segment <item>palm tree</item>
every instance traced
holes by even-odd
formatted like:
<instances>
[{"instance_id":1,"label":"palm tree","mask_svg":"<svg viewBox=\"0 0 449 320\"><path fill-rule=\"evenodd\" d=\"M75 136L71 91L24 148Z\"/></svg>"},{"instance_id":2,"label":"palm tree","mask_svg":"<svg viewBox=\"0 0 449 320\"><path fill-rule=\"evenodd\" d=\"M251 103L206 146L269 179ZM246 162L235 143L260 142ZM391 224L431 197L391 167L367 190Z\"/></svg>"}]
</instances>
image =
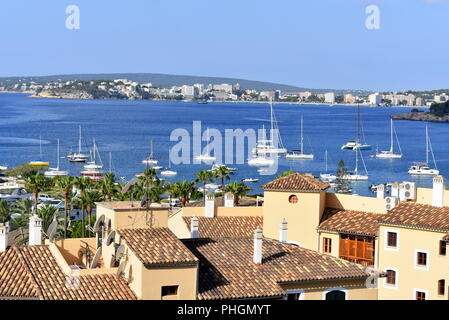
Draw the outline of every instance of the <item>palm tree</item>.
<instances>
[{"instance_id":1,"label":"palm tree","mask_svg":"<svg viewBox=\"0 0 449 320\"><path fill-rule=\"evenodd\" d=\"M68 237L67 236L68 214L70 210L71 205L69 204L71 203L72 189L75 183L75 181L73 177L65 176L61 177L57 177L56 182L56 186L61 193L63 193L65 206L64 211L64 238Z\"/></svg>"},{"instance_id":2,"label":"palm tree","mask_svg":"<svg viewBox=\"0 0 449 320\"><path fill-rule=\"evenodd\" d=\"M221 189L223 190L225 185L224 181L226 180L230 180L230 176L233 175L233 171L228 168L228 167L224 165L220 165L212 171L214 176L220 179L221 179Z\"/></svg>"},{"instance_id":3,"label":"palm tree","mask_svg":"<svg viewBox=\"0 0 449 320\"><path fill-rule=\"evenodd\" d=\"M117 195L119 191L115 181L115 174L109 172L105 174L105 178L103 180L102 179L98 185L99 191L106 202L107 201L112 201L112 200L116 194Z\"/></svg>"},{"instance_id":4,"label":"palm tree","mask_svg":"<svg viewBox=\"0 0 449 320\"><path fill-rule=\"evenodd\" d=\"M9 204L6 200L2 199L0 199L0 221L1 223L5 223L9 220L11 213L11 209Z\"/></svg>"},{"instance_id":5,"label":"palm tree","mask_svg":"<svg viewBox=\"0 0 449 320\"><path fill-rule=\"evenodd\" d=\"M208 170L202 170L198 172L194 175L196 176L195 183L202 183L203 187L203 198L205 204L206 194L206 187L205 187L208 182L213 182L214 180L214 176L212 172Z\"/></svg>"},{"instance_id":6,"label":"palm tree","mask_svg":"<svg viewBox=\"0 0 449 320\"><path fill-rule=\"evenodd\" d=\"M91 214L96 202L101 201L102 197L100 192L96 190L85 190L82 195L81 198L83 205L86 209L88 217L88 233L90 236L91 230L90 231L91 224Z\"/></svg>"},{"instance_id":7,"label":"palm tree","mask_svg":"<svg viewBox=\"0 0 449 320\"><path fill-rule=\"evenodd\" d=\"M163 183L159 180L158 179L148 191L148 197L150 201L159 203L162 199L162 195L171 187L168 183Z\"/></svg>"},{"instance_id":8,"label":"palm tree","mask_svg":"<svg viewBox=\"0 0 449 320\"><path fill-rule=\"evenodd\" d=\"M234 206L238 206L240 198L244 196L250 191L252 190L252 189L242 182L241 183L233 182L228 184L227 184L224 189L225 192L233 193L234 197Z\"/></svg>"},{"instance_id":9,"label":"palm tree","mask_svg":"<svg viewBox=\"0 0 449 320\"><path fill-rule=\"evenodd\" d=\"M285 177L294 173L292 169L291 169L287 171L285 171L279 174L276 178L277 179Z\"/></svg>"},{"instance_id":10,"label":"palm tree","mask_svg":"<svg viewBox=\"0 0 449 320\"><path fill-rule=\"evenodd\" d=\"M176 182L172 184L170 189L169 192L170 193L172 197L179 198L181 202L181 207L185 207L188 202L189 202L191 194L196 190L195 184L186 180L181 181L183 182Z\"/></svg>"},{"instance_id":11,"label":"palm tree","mask_svg":"<svg viewBox=\"0 0 449 320\"><path fill-rule=\"evenodd\" d=\"M86 204L83 200L83 195L86 190L92 186L92 181L87 177L75 177L75 185L80 191L80 195L76 198L75 202L78 207L81 208L82 212L82 224L84 227L85 214ZM82 231L83 237L84 235L84 229L83 227Z\"/></svg>"},{"instance_id":12,"label":"palm tree","mask_svg":"<svg viewBox=\"0 0 449 320\"><path fill-rule=\"evenodd\" d=\"M12 219L12 227L14 230L19 229L21 234L16 235L15 239L19 245L27 244L28 238L28 232L24 232L28 227L29 221L29 217L31 216L33 209L33 203L30 199L24 198L14 202L13 206L11 208L11 212L21 215Z\"/></svg>"},{"instance_id":13,"label":"palm tree","mask_svg":"<svg viewBox=\"0 0 449 320\"><path fill-rule=\"evenodd\" d=\"M62 219L58 214L58 209L51 205L47 204L38 209L38 215L42 220L42 230L46 233L50 225L53 221L55 219L57 219L59 227L60 226L61 226Z\"/></svg>"},{"instance_id":14,"label":"palm tree","mask_svg":"<svg viewBox=\"0 0 449 320\"><path fill-rule=\"evenodd\" d=\"M26 189L32 192L34 196L34 209L37 214L37 208L38 196L41 191L43 191L48 190L51 186L52 182L51 179L46 178L43 174L37 173L39 174L32 175L27 177L25 181Z\"/></svg>"}]
</instances>

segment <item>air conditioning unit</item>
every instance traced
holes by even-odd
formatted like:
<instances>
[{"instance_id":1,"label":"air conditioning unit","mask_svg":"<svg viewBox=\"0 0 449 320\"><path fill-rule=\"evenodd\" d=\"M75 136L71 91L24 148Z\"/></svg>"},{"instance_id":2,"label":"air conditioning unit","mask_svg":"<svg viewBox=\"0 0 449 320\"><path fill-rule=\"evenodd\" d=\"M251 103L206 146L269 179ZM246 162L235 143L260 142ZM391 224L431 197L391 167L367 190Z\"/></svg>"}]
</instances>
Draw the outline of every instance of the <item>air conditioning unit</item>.
<instances>
[{"instance_id":1,"label":"air conditioning unit","mask_svg":"<svg viewBox=\"0 0 449 320\"><path fill-rule=\"evenodd\" d=\"M401 201L414 200L416 200L416 184L413 182L403 182L402 184L401 182L400 188L399 197Z\"/></svg>"},{"instance_id":2,"label":"air conditioning unit","mask_svg":"<svg viewBox=\"0 0 449 320\"><path fill-rule=\"evenodd\" d=\"M385 198L386 210L388 211L394 209L399 203L399 199L395 197L387 197Z\"/></svg>"}]
</instances>

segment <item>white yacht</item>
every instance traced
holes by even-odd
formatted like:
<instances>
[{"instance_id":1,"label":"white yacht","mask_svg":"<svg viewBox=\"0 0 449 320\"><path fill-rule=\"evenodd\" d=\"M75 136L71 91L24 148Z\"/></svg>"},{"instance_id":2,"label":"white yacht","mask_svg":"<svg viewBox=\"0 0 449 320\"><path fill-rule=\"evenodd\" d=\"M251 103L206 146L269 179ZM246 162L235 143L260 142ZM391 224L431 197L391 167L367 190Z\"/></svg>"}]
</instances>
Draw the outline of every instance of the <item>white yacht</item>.
<instances>
[{"instance_id":1,"label":"white yacht","mask_svg":"<svg viewBox=\"0 0 449 320\"><path fill-rule=\"evenodd\" d=\"M82 137L81 126L79 126L79 131L78 148L78 152L76 153L70 153L67 157L70 162L84 162L88 159L88 155L82 153L82 146L81 148L82 142Z\"/></svg>"},{"instance_id":2,"label":"white yacht","mask_svg":"<svg viewBox=\"0 0 449 320\"><path fill-rule=\"evenodd\" d=\"M265 127L263 125L262 134L262 139L258 140L255 148L251 149L253 154L261 155L280 154L287 154L287 149L283 145L275 114L274 114L272 101L270 99L270 139L266 139ZM277 141L277 146L273 145L275 140Z\"/></svg>"},{"instance_id":3,"label":"white yacht","mask_svg":"<svg viewBox=\"0 0 449 320\"><path fill-rule=\"evenodd\" d=\"M259 181L259 179L255 178L246 178L241 181L249 183L254 183Z\"/></svg>"},{"instance_id":4,"label":"white yacht","mask_svg":"<svg viewBox=\"0 0 449 320\"><path fill-rule=\"evenodd\" d=\"M171 162L169 157L169 165L168 169L165 170L160 172L161 175L164 176L173 176L177 175L177 172L172 170L171 169Z\"/></svg>"},{"instance_id":5,"label":"white yacht","mask_svg":"<svg viewBox=\"0 0 449 320\"><path fill-rule=\"evenodd\" d=\"M301 125L300 144L300 150L293 150L286 155L286 158L291 159L300 159L298 160L305 159L314 159L314 154L308 154L304 153L304 149L303 130L303 116L301 116Z\"/></svg>"},{"instance_id":6,"label":"white yacht","mask_svg":"<svg viewBox=\"0 0 449 320\"><path fill-rule=\"evenodd\" d=\"M93 150L91 153L91 161L90 161L85 165L83 167L84 169L89 170L102 169L103 167L103 165L101 159L96 143L95 138L93 141ZM100 164L97 163L97 154L100 161Z\"/></svg>"},{"instance_id":7,"label":"white yacht","mask_svg":"<svg viewBox=\"0 0 449 320\"><path fill-rule=\"evenodd\" d=\"M409 168L408 173L408 174L413 175L438 175L439 173L436 163L431 144L427 125L426 126L426 162L422 163L418 162L416 162ZM433 160L434 166L435 168L433 169L429 167L429 152L431 152Z\"/></svg>"},{"instance_id":8,"label":"white yacht","mask_svg":"<svg viewBox=\"0 0 449 320\"><path fill-rule=\"evenodd\" d=\"M390 119L390 149L387 151L376 152L375 157L381 159L401 159L402 157L402 152L397 134L393 125L393 119ZM393 135L395 135L396 139L398 145L399 153L395 153L394 150L394 142Z\"/></svg>"},{"instance_id":9,"label":"white yacht","mask_svg":"<svg viewBox=\"0 0 449 320\"><path fill-rule=\"evenodd\" d=\"M248 160L248 165L258 167L269 167L275 164L275 160L267 157L263 156L256 155L256 156Z\"/></svg>"},{"instance_id":10,"label":"white yacht","mask_svg":"<svg viewBox=\"0 0 449 320\"><path fill-rule=\"evenodd\" d=\"M207 128L206 133L206 144L207 142L205 153L200 155L195 156L195 160L201 161L206 163L213 162L216 160L216 157L210 155L209 144L209 128Z\"/></svg>"},{"instance_id":11,"label":"white yacht","mask_svg":"<svg viewBox=\"0 0 449 320\"><path fill-rule=\"evenodd\" d=\"M151 166L151 165L156 166L158 164L158 160L156 160L153 156L153 140L151 140L150 145L150 152L148 156L143 160L142 161L143 164Z\"/></svg>"},{"instance_id":12,"label":"white yacht","mask_svg":"<svg viewBox=\"0 0 449 320\"><path fill-rule=\"evenodd\" d=\"M321 180L328 182L336 180L336 176L335 173L330 173L328 170L328 152L326 149L325 154L325 169L324 173L320 173L320 176Z\"/></svg>"},{"instance_id":13,"label":"white yacht","mask_svg":"<svg viewBox=\"0 0 449 320\"><path fill-rule=\"evenodd\" d=\"M46 171L44 173L45 176L48 177L64 176L68 176L68 171L62 170L61 171L59 167L60 163L60 141L61 140L57 139L57 164L56 168L50 168Z\"/></svg>"},{"instance_id":14,"label":"white yacht","mask_svg":"<svg viewBox=\"0 0 449 320\"><path fill-rule=\"evenodd\" d=\"M353 172L349 172L341 177L342 180L353 181L367 181L368 179L368 172L365 165L363 158L363 157L360 150L356 150L356 161L355 168ZM359 174L358 169L358 156L359 152L360 154L365 171L365 174Z\"/></svg>"},{"instance_id":15,"label":"white yacht","mask_svg":"<svg viewBox=\"0 0 449 320\"><path fill-rule=\"evenodd\" d=\"M358 104L357 106L357 116L356 120L357 124L357 131L356 140L353 140L349 141L340 148L343 150L370 150L373 148L369 144L362 142L361 138L363 137L364 139L364 133L361 118L360 110L360 106Z\"/></svg>"}]
</instances>

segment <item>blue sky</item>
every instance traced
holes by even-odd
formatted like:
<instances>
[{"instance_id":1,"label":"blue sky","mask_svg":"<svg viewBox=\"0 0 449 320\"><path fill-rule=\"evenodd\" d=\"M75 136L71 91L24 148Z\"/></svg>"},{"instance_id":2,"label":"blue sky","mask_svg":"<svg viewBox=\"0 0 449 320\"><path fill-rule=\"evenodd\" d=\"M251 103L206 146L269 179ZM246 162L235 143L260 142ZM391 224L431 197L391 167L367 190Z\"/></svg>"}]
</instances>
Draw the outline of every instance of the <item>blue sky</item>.
<instances>
[{"instance_id":1,"label":"blue sky","mask_svg":"<svg viewBox=\"0 0 449 320\"><path fill-rule=\"evenodd\" d=\"M108 0L13 0L0 2L1 45L0 50L0 76L17 76L80 73L144 72L233 77L276 82L306 87L384 90L429 89L449 88L449 0L243 0L134 0L130 1ZM80 30L69 30L65 28L66 6L76 4L80 9ZM380 30L367 30L365 8L372 3L380 7Z\"/></svg>"}]
</instances>

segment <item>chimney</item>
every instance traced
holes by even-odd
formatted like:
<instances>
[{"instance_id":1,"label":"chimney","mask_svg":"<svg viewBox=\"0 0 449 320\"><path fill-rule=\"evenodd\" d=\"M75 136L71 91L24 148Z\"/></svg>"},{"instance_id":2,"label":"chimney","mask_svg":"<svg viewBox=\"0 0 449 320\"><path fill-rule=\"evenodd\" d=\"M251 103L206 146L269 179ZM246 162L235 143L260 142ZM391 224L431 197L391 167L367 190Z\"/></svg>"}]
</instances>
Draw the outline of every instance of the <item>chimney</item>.
<instances>
[{"instance_id":1,"label":"chimney","mask_svg":"<svg viewBox=\"0 0 449 320\"><path fill-rule=\"evenodd\" d=\"M5 252L8 246L8 239L9 225L7 222L5 223L0 224L0 252Z\"/></svg>"},{"instance_id":2,"label":"chimney","mask_svg":"<svg viewBox=\"0 0 449 320\"><path fill-rule=\"evenodd\" d=\"M381 184L377 185L377 187L376 194L378 199L385 199L385 186L384 184Z\"/></svg>"},{"instance_id":3,"label":"chimney","mask_svg":"<svg viewBox=\"0 0 449 320\"><path fill-rule=\"evenodd\" d=\"M208 218L213 218L215 215L215 197L214 195L209 193L209 194L206 195L205 208L205 216Z\"/></svg>"},{"instance_id":4,"label":"chimney","mask_svg":"<svg viewBox=\"0 0 449 320\"><path fill-rule=\"evenodd\" d=\"M226 207L234 207L234 195L231 193L225 193L224 198L225 196L225 200L224 205Z\"/></svg>"},{"instance_id":5,"label":"chimney","mask_svg":"<svg viewBox=\"0 0 449 320\"><path fill-rule=\"evenodd\" d=\"M433 177L433 184L432 201L432 205L436 207L443 207L444 205L444 196L445 188L444 177L440 175Z\"/></svg>"},{"instance_id":6,"label":"chimney","mask_svg":"<svg viewBox=\"0 0 449 320\"><path fill-rule=\"evenodd\" d=\"M284 243L287 242L287 238L288 224L285 218L284 217L280 223L279 237L279 241Z\"/></svg>"},{"instance_id":7,"label":"chimney","mask_svg":"<svg viewBox=\"0 0 449 320\"><path fill-rule=\"evenodd\" d=\"M29 245L41 245L42 241L42 219L37 216L38 215L34 215L30 217L29 222Z\"/></svg>"},{"instance_id":8,"label":"chimney","mask_svg":"<svg viewBox=\"0 0 449 320\"><path fill-rule=\"evenodd\" d=\"M262 236L263 238L262 230L259 228L257 228L254 232L254 249L253 262L258 265L262 263Z\"/></svg>"},{"instance_id":9,"label":"chimney","mask_svg":"<svg viewBox=\"0 0 449 320\"><path fill-rule=\"evenodd\" d=\"M193 239L198 238L199 232L199 219L196 217L192 217L191 220L191 228L190 230L191 234L191 238Z\"/></svg>"},{"instance_id":10,"label":"chimney","mask_svg":"<svg viewBox=\"0 0 449 320\"><path fill-rule=\"evenodd\" d=\"M394 182L391 187L391 196L394 197L398 198L399 200L399 184L398 182Z\"/></svg>"}]
</instances>

